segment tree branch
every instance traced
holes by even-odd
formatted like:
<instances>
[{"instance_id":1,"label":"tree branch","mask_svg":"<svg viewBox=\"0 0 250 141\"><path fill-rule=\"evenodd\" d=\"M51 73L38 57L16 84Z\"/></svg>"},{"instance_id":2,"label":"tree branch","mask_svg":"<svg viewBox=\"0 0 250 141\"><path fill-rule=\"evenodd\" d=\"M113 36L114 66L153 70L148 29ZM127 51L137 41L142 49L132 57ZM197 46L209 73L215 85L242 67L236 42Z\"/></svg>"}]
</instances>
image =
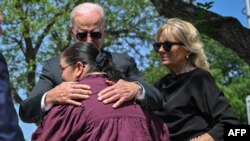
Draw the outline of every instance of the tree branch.
<instances>
[{"instance_id":1,"label":"tree branch","mask_svg":"<svg viewBox=\"0 0 250 141\"><path fill-rule=\"evenodd\" d=\"M232 17L224 17L215 13L203 9L188 3L186 3L180 0L150 0L154 5L158 11L160 15L162 15L168 18L174 17L178 17L185 20L189 21L196 26L200 33L207 35L213 39L219 42L226 47L231 49L238 54L238 56L242 58L246 63L250 64L250 58L248 57L250 53L250 30L242 26L238 20Z\"/></svg>"}]
</instances>

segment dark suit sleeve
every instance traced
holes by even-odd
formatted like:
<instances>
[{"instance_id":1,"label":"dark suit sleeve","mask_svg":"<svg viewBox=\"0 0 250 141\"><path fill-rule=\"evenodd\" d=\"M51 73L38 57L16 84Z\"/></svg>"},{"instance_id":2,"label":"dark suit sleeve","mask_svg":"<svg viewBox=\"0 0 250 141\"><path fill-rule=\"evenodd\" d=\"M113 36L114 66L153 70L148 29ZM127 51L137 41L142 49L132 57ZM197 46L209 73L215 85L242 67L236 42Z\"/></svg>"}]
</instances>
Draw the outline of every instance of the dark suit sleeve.
<instances>
[{"instance_id":1,"label":"dark suit sleeve","mask_svg":"<svg viewBox=\"0 0 250 141\"><path fill-rule=\"evenodd\" d=\"M139 101L140 105L144 107L151 110L157 110L161 108L163 101L163 100L159 91L153 86L147 83L140 74L140 73L133 58L132 58L127 55L122 54L115 54L112 56L117 68L130 80L139 82L144 88L146 93L145 92L145 97L144 99Z\"/></svg>"},{"instance_id":2,"label":"dark suit sleeve","mask_svg":"<svg viewBox=\"0 0 250 141\"><path fill-rule=\"evenodd\" d=\"M41 101L42 97L45 93L53 88L62 82L59 67L59 57L57 56L45 62L43 66L42 72L39 78L39 80L29 95L29 97L21 103L19 111L20 118L25 122L30 123L40 122L43 118L45 114L45 113L41 108Z\"/></svg>"},{"instance_id":3,"label":"dark suit sleeve","mask_svg":"<svg viewBox=\"0 0 250 141\"><path fill-rule=\"evenodd\" d=\"M216 83L213 77L210 73L204 71L204 72L201 71L192 77L193 81L193 88L195 88L200 92L193 93L194 101L198 110L202 113L203 113L206 120L210 122L212 122L213 126L211 128L208 132L216 141L220 141L224 140L224 126L227 125L235 125L240 124L239 121L235 115L233 110L230 104L225 97L224 94L219 88L216 84Z\"/></svg>"},{"instance_id":4,"label":"dark suit sleeve","mask_svg":"<svg viewBox=\"0 0 250 141\"><path fill-rule=\"evenodd\" d=\"M23 133L22 132L18 124L18 117L14 107L13 101L10 94L10 87L9 76L6 62L2 54L0 52L0 140L3 141L24 141Z\"/></svg>"},{"instance_id":5,"label":"dark suit sleeve","mask_svg":"<svg viewBox=\"0 0 250 141\"><path fill-rule=\"evenodd\" d=\"M128 68L130 69L129 74L129 78L133 80L137 81L144 87L146 94L145 92L145 97L144 99L139 101L142 106L148 109L153 110L159 110L162 106L163 100L161 95L159 91L153 86L149 84L141 76L135 63L133 59L131 57L131 66Z\"/></svg>"}]
</instances>

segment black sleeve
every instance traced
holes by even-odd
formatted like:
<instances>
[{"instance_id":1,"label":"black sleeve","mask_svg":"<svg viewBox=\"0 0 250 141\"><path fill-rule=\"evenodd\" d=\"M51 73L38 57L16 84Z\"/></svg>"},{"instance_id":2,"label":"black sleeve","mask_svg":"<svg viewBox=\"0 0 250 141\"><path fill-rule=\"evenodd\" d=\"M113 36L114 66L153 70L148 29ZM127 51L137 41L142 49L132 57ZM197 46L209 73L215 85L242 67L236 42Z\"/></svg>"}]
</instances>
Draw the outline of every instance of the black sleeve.
<instances>
[{"instance_id":1,"label":"black sleeve","mask_svg":"<svg viewBox=\"0 0 250 141\"><path fill-rule=\"evenodd\" d=\"M29 95L29 97L21 103L19 111L19 114L22 121L29 123L33 123L38 122L44 118L45 113L41 108L41 101L42 97L45 93L53 88L57 85L61 83L61 77L59 67L59 57L55 57L45 62L43 66L42 72L39 78L39 80Z\"/></svg>"},{"instance_id":2,"label":"black sleeve","mask_svg":"<svg viewBox=\"0 0 250 141\"><path fill-rule=\"evenodd\" d=\"M145 97L144 99L139 101L140 104L144 107L151 110L159 110L162 106L163 100L161 95L159 91L153 86L149 84L141 76L139 71L134 60L135 59L129 58L130 64L128 74L128 78L133 81L137 81L144 87L145 91Z\"/></svg>"},{"instance_id":3,"label":"black sleeve","mask_svg":"<svg viewBox=\"0 0 250 141\"><path fill-rule=\"evenodd\" d=\"M196 104L198 108L204 115L207 119L209 121L214 125L208 132L214 139L219 141L223 140L224 126L225 125L239 124L239 122L236 116L235 115L233 110L229 103L225 98L223 93L217 86L213 78L210 73L206 72L197 75L192 78L195 80L191 81L197 84L192 84L192 86L197 86L196 90L197 90L195 97Z\"/></svg>"}]
</instances>

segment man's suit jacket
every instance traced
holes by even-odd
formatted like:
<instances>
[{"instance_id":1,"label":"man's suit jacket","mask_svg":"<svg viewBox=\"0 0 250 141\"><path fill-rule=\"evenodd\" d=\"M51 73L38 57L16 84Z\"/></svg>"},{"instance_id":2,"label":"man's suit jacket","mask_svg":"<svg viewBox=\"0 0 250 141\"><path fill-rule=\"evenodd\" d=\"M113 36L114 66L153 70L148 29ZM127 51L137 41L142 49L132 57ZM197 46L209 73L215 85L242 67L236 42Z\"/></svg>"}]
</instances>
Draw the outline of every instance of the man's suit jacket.
<instances>
[{"instance_id":1,"label":"man's suit jacket","mask_svg":"<svg viewBox=\"0 0 250 141\"><path fill-rule=\"evenodd\" d=\"M10 94L10 84L8 71L6 62L2 54L0 52L0 141L24 141L23 133L22 132L18 124L18 117L14 107L13 101Z\"/></svg>"},{"instance_id":2,"label":"man's suit jacket","mask_svg":"<svg viewBox=\"0 0 250 141\"><path fill-rule=\"evenodd\" d=\"M41 108L41 101L43 94L50 90L61 83L62 82L61 73L59 66L60 62L59 61L59 56L58 56L51 59L46 62L45 63L43 67L42 73L38 82L30 94L30 96L24 101L22 103L19 110L19 114L21 119L25 122L31 123L34 122L38 122L42 120L45 113ZM155 88L151 86L146 82L143 79L139 74L139 72L136 66L134 59L133 59L127 55L116 53L112 53L106 52L110 54L118 70L119 70L131 81L137 81L141 84L142 84L146 92L145 97L140 103L142 106L147 108L151 110L155 110L159 109L162 105L162 100L160 92Z\"/></svg>"}]
</instances>

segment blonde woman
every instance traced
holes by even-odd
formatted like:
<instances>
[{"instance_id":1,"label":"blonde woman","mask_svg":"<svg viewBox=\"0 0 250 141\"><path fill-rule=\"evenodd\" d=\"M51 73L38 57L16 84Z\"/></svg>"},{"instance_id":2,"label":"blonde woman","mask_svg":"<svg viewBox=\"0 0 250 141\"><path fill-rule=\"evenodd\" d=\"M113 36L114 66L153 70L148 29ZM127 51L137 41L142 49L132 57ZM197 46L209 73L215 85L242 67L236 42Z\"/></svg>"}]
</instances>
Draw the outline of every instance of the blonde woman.
<instances>
[{"instance_id":1,"label":"blonde woman","mask_svg":"<svg viewBox=\"0 0 250 141\"><path fill-rule=\"evenodd\" d=\"M184 141L188 140L197 141L223 141L224 125L233 124L238 124L238 121L234 114L233 110L225 98L223 92L217 87L213 77L212 76L209 71L209 64L203 50L203 44L200 39L197 29L189 22L177 18L173 18L167 20L159 29L156 35L157 43L154 43L154 49L159 54L162 64L171 72L157 81L155 85L160 91L164 98L164 103L162 109L156 112L155 114L162 118L168 125L170 134L170 139L174 141Z\"/></svg>"}]
</instances>

